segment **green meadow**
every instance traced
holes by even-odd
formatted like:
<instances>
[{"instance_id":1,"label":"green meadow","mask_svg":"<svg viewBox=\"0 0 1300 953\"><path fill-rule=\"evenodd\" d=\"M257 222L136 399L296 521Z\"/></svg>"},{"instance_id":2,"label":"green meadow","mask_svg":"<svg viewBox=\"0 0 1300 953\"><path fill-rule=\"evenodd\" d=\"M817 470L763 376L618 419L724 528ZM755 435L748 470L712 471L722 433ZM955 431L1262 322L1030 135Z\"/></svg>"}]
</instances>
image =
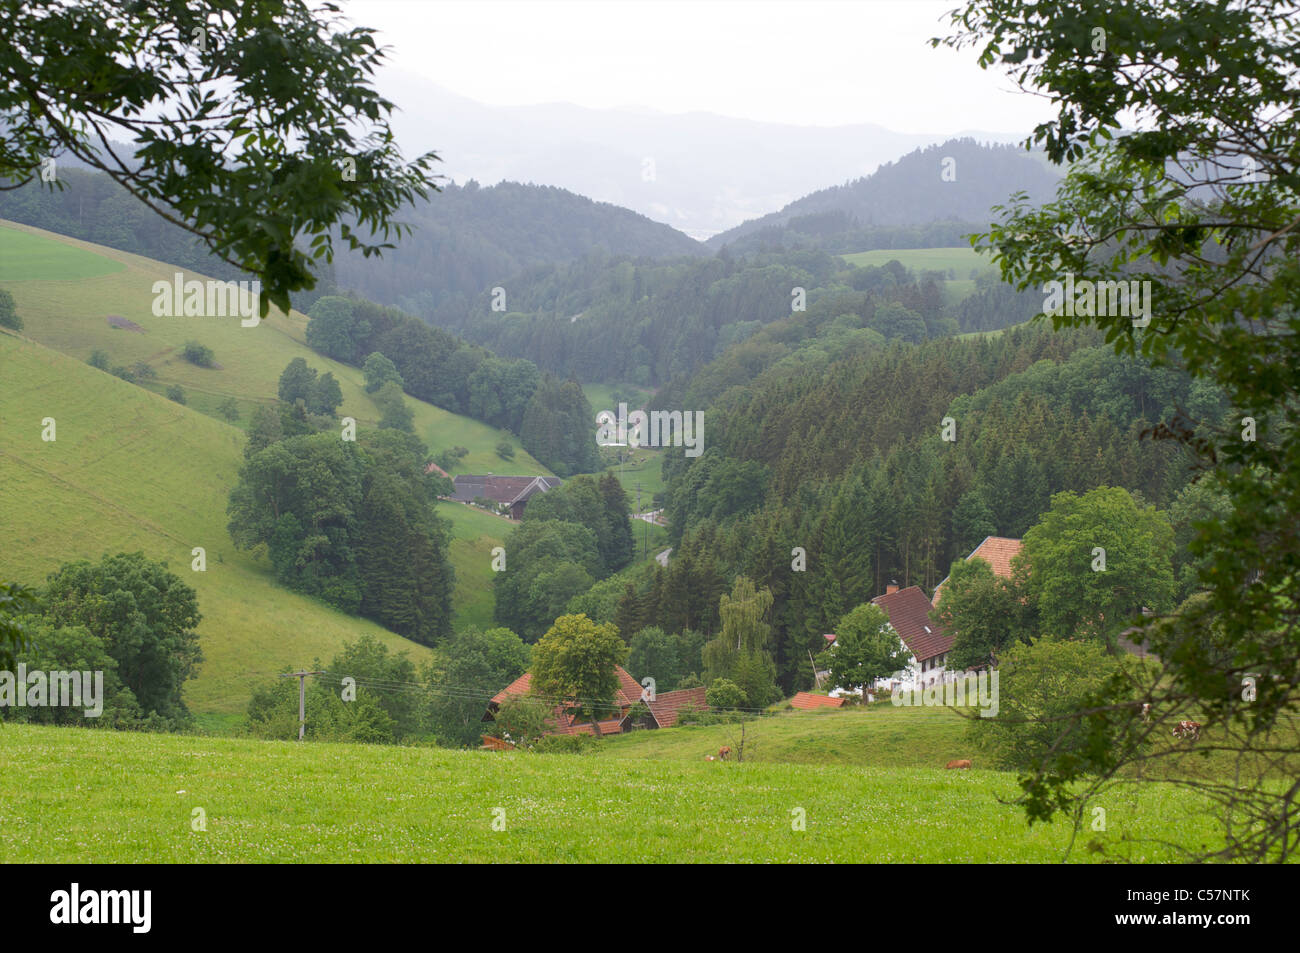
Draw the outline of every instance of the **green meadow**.
<instances>
[{"instance_id":1,"label":"green meadow","mask_svg":"<svg viewBox=\"0 0 1300 953\"><path fill-rule=\"evenodd\" d=\"M885 703L866 707L837 710L783 711L745 723L745 761L759 763L836 764L855 766L890 766L902 768L942 768L949 760L972 757L970 743L965 740L966 721L952 709L936 707L897 707ZM725 746L737 750L741 734L737 725L683 726L667 731L640 731L603 739L594 755L615 758L637 757L681 761L697 761Z\"/></svg>"},{"instance_id":2,"label":"green meadow","mask_svg":"<svg viewBox=\"0 0 1300 953\"><path fill-rule=\"evenodd\" d=\"M172 282L177 269L159 262L12 223L0 223L0 242L21 244L31 265L29 278L5 277L2 284L14 297L26 337L85 362L97 348L108 353L112 367L148 362L159 376L149 387L161 394L173 383L183 386L189 407L215 417L218 404L233 397L241 409L240 422L247 424L255 405L275 400L279 375L293 358L302 357L321 372L330 371L339 380L344 398L338 415L354 417L360 426L376 425L381 413L365 391L362 372L315 353L305 343L307 317L295 311L287 316L273 309L256 327L242 327L239 318L157 317L152 312L154 282ZM470 451L453 471L528 475L550 473L513 439L515 457L507 462L494 449L505 434L495 428L408 397L417 432L433 453L459 445ZM193 339L213 349L217 368L200 368L182 358L183 345ZM113 326L110 316L131 322L137 328ZM98 270L89 263L103 263Z\"/></svg>"},{"instance_id":3,"label":"green meadow","mask_svg":"<svg viewBox=\"0 0 1300 953\"><path fill-rule=\"evenodd\" d=\"M1152 786L1113 789L1098 803L1107 809L1105 832L1083 831L1067 856L1072 830L1066 821L1030 826L1012 801L1018 789L1011 774L981 770L718 761L544 755L128 733L12 725L0 727L0 862L195 863L324 862L942 862L1177 861L1180 856L1162 840L1215 844L1216 826L1196 795Z\"/></svg>"},{"instance_id":4,"label":"green meadow","mask_svg":"<svg viewBox=\"0 0 1300 953\"><path fill-rule=\"evenodd\" d=\"M438 504L437 513L452 522L453 538L450 547L450 557L456 576L453 603L457 626L472 625L485 629L493 627L494 602L492 586L492 549L505 544L506 539L516 524L505 518L465 504L444 501Z\"/></svg>"},{"instance_id":5,"label":"green meadow","mask_svg":"<svg viewBox=\"0 0 1300 953\"><path fill-rule=\"evenodd\" d=\"M205 728L229 728L248 701L253 676L331 658L344 643L369 633L420 662L430 651L360 618L348 616L276 585L264 555L236 551L226 531L226 503L242 461L243 431L255 407L274 401L279 373L296 355L338 377L345 398L339 416L354 416L361 428L375 425L380 413L364 390L361 372L310 352L304 341L306 317L273 313L254 328L241 328L238 319L156 318L151 309L153 281L171 279L170 266L21 226L0 226L0 250L20 250L22 265L4 281L25 324L22 334L0 333L0 523L6 530L0 550L0 576L38 585L64 562L126 550L165 560L198 591L203 620L198 629L206 659L186 690L186 700ZM490 551L507 537L511 522L461 505L441 504L453 527L450 557L458 577L452 600L457 626L492 624ZM505 473L550 473L517 445L514 461L504 461L494 452L500 431L408 397L419 433L433 451L458 445L471 449L457 470ZM96 348L106 350L113 366L145 361L156 369L159 379L143 388L91 367L85 361ZM179 355L191 338L212 347L218 368L197 368ZM234 426L218 416L216 407L233 396L241 412ZM185 388L186 407L161 396L172 382ZM192 571L193 547L205 549L206 572ZM43 419L55 420L55 441L42 441Z\"/></svg>"},{"instance_id":6,"label":"green meadow","mask_svg":"<svg viewBox=\"0 0 1300 953\"><path fill-rule=\"evenodd\" d=\"M0 336L0 526L5 528L0 553L0 576L38 585L64 562L137 549L164 561L197 591L203 619L198 628L205 657L197 679L187 683L186 701L196 713L231 713L243 709L250 694L249 676L330 657L345 643L367 633L422 660L429 651L363 619L347 616L275 584L267 559L235 550L226 531L226 502L242 462L243 432L49 349L6 333ZM206 572L192 570L194 547L205 549ZM54 418L54 441L42 440L45 418Z\"/></svg>"},{"instance_id":7,"label":"green meadow","mask_svg":"<svg viewBox=\"0 0 1300 953\"><path fill-rule=\"evenodd\" d=\"M993 266L986 256L981 255L968 246L912 249L878 249L839 256L847 262L858 267L883 265L891 260L897 260L906 267L918 273L925 270L940 271L950 276L944 285L945 303L951 306L959 303L965 298L974 293L976 286L971 274L972 270L985 271Z\"/></svg>"},{"instance_id":8,"label":"green meadow","mask_svg":"<svg viewBox=\"0 0 1300 953\"><path fill-rule=\"evenodd\" d=\"M36 230L16 227L0 227L0 282L32 280L55 280L91 278L122 271L126 267L121 263L82 247L70 247L54 241L43 237Z\"/></svg>"}]
</instances>

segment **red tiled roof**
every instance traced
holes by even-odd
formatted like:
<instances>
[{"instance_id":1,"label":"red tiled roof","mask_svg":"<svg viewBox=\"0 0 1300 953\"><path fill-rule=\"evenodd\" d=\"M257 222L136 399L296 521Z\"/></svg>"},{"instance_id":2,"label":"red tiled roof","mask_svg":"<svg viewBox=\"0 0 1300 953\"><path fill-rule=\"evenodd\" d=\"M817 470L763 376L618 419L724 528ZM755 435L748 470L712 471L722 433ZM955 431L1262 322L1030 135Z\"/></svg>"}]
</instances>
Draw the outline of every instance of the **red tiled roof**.
<instances>
[{"instance_id":1,"label":"red tiled roof","mask_svg":"<svg viewBox=\"0 0 1300 953\"><path fill-rule=\"evenodd\" d=\"M1022 549L1022 540L1013 538L989 536L967 557L966 562L977 558L982 559L990 565L995 576L1010 579L1012 574L1011 561ZM942 588L947 579L946 577L936 588L931 601L933 605L938 605Z\"/></svg>"},{"instance_id":2,"label":"red tiled roof","mask_svg":"<svg viewBox=\"0 0 1300 953\"><path fill-rule=\"evenodd\" d=\"M943 627L930 619L929 612L932 606L919 587L913 586L876 597L871 602L884 608L891 624L918 662L943 654L951 648L954 639L944 634Z\"/></svg>"},{"instance_id":3,"label":"red tiled roof","mask_svg":"<svg viewBox=\"0 0 1300 953\"><path fill-rule=\"evenodd\" d=\"M660 728L672 727L678 722L682 708L693 707L703 710L707 707L706 688L702 686L697 688L676 690L671 692L657 694L655 700L648 704Z\"/></svg>"},{"instance_id":4,"label":"red tiled roof","mask_svg":"<svg viewBox=\"0 0 1300 953\"><path fill-rule=\"evenodd\" d=\"M449 474L435 463L430 462L426 468L425 474L436 473L440 476L451 479L450 474Z\"/></svg>"},{"instance_id":5,"label":"red tiled roof","mask_svg":"<svg viewBox=\"0 0 1300 953\"><path fill-rule=\"evenodd\" d=\"M801 691L792 698L790 703L794 708L802 710L811 710L821 708L840 708L843 704L843 698L820 695Z\"/></svg>"},{"instance_id":6,"label":"red tiled roof","mask_svg":"<svg viewBox=\"0 0 1300 953\"><path fill-rule=\"evenodd\" d=\"M491 702L499 705L509 697L523 695L529 692L531 684L531 673L526 672L505 688L492 697Z\"/></svg>"},{"instance_id":7,"label":"red tiled roof","mask_svg":"<svg viewBox=\"0 0 1300 953\"><path fill-rule=\"evenodd\" d=\"M609 717L599 723L602 734L619 733L621 723L631 708L641 699L642 687L622 666L616 666L616 673L619 683L612 702ZM592 727L589 721L578 722L573 714L565 710L565 706L557 704L553 709L551 716L555 725L552 734L592 734ZM499 705L509 698L528 694L531 688L531 673L526 673L492 697L491 704ZM685 701L672 708L672 722L676 721L677 711ZM660 725L665 726L652 705L652 711ZM668 693L658 697L662 700L679 693ZM702 702L704 689L699 689Z\"/></svg>"}]
</instances>

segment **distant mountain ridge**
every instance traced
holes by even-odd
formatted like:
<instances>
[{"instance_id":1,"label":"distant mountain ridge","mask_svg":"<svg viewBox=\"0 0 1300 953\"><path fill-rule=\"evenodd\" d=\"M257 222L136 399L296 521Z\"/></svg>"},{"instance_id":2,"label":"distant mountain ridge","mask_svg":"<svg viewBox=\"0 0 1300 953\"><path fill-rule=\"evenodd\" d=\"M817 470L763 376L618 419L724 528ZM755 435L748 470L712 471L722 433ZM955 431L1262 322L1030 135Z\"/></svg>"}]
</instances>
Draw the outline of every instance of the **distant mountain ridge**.
<instances>
[{"instance_id":1,"label":"distant mountain ridge","mask_svg":"<svg viewBox=\"0 0 1300 953\"><path fill-rule=\"evenodd\" d=\"M1054 197L1059 176L1043 159L1015 145L982 144L968 137L921 148L882 166L871 175L806 195L775 212L749 221L710 238L705 245L714 250L739 243L751 245L760 237L768 244L804 244L808 242L783 242L784 233L830 237L852 230L900 226L929 226L938 223L988 223L993 205L1005 203L1014 192L1025 190L1032 202L1041 203Z\"/></svg>"},{"instance_id":2,"label":"distant mountain ridge","mask_svg":"<svg viewBox=\"0 0 1300 953\"><path fill-rule=\"evenodd\" d=\"M565 103L494 107L452 92L411 73L395 69L380 72L377 85L398 107L392 126L405 155L433 150L442 158L438 170L460 184L472 178L484 184L506 181L542 182L631 209L700 240L781 207L816 190L865 175L910 150L966 135L993 142L1021 142L1028 131L951 130L940 133L901 133L869 122L823 127L756 121L702 112L675 114L632 108L596 109Z\"/></svg>"}]
</instances>

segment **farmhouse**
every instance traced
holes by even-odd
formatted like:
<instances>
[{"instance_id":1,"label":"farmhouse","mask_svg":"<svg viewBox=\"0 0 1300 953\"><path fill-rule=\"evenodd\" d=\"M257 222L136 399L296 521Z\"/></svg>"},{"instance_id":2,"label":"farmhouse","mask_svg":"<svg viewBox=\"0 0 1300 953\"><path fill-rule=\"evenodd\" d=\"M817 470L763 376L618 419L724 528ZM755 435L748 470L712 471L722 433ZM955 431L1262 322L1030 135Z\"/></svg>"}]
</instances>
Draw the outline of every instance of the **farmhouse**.
<instances>
[{"instance_id":1,"label":"farmhouse","mask_svg":"<svg viewBox=\"0 0 1300 953\"><path fill-rule=\"evenodd\" d=\"M881 690L889 691L895 688L907 690L952 679L952 673L945 674L945 662L955 639L945 634L942 626L930 619L931 604L917 585L900 590L896 583L890 583L885 594L873 598L871 602L885 610L891 627L896 631L911 657L907 668L890 679L879 679L868 694ZM826 703L818 696L809 696L815 701L803 700L794 707L809 707ZM835 699L849 692L845 689L835 687L830 694ZM832 647L835 643L836 637L834 633L823 636ZM830 672L818 672L819 679Z\"/></svg>"},{"instance_id":2,"label":"farmhouse","mask_svg":"<svg viewBox=\"0 0 1300 953\"><path fill-rule=\"evenodd\" d=\"M508 507L510 518L516 520L521 519L526 503L534 494L546 492L561 485L563 481L555 476L521 476L459 475L454 478L455 493L449 499L459 502L470 503L480 498Z\"/></svg>"},{"instance_id":3,"label":"farmhouse","mask_svg":"<svg viewBox=\"0 0 1300 953\"><path fill-rule=\"evenodd\" d=\"M912 656L908 672L917 686L930 684L944 680L944 665L954 640L944 633L942 626L930 619L929 613L932 606L919 587L913 586L900 590L896 584L890 584L883 595L875 597L872 602L886 610L891 624Z\"/></svg>"},{"instance_id":4,"label":"farmhouse","mask_svg":"<svg viewBox=\"0 0 1300 953\"><path fill-rule=\"evenodd\" d=\"M703 711L707 709L704 687L657 693L652 701L641 686L622 666L616 666L619 687L611 704L608 717L598 722L600 735L617 734L640 728L667 728L676 724L683 709L692 708ZM565 705L556 705L551 714L555 726L546 733L557 735L593 734L593 724L588 721L581 721L565 710ZM531 687L531 673L526 673L492 697L482 720L491 722L500 706L506 699L528 695ZM645 709L637 715L632 711L639 702L644 702Z\"/></svg>"},{"instance_id":5,"label":"farmhouse","mask_svg":"<svg viewBox=\"0 0 1300 953\"><path fill-rule=\"evenodd\" d=\"M989 564L996 576L1010 579L1012 574L1011 561L1021 550L1023 542L1019 539L993 536L987 536L974 551L965 558L968 562L974 559L982 559ZM933 605L938 606L942 589L947 580L947 576L936 588L931 601Z\"/></svg>"}]
</instances>

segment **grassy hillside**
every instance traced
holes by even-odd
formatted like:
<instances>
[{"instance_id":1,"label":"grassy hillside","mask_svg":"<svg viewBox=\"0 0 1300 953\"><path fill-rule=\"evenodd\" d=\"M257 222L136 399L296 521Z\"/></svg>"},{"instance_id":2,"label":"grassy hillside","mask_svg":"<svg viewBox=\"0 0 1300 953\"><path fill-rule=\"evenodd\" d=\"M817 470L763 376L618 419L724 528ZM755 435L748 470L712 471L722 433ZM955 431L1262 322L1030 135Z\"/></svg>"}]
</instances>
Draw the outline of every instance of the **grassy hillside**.
<instances>
[{"instance_id":1,"label":"grassy hillside","mask_svg":"<svg viewBox=\"0 0 1300 953\"><path fill-rule=\"evenodd\" d=\"M454 536L450 549L450 558L456 573L456 583L453 595L453 606L456 616L456 625L475 625L484 630L493 626L494 602L492 587L493 571L491 567L493 547L502 546L516 523L481 509L458 503L443 502L438 505L438 514L450 520Z\"/></svg>"},{"instance_id":2,"label":"grassy hillside","mask_svg":"<svg viewBox=\"0 0 1300 953\"><path fill-rule=\"evenodd\" d=\"M211 416L226 398L234 398L240 406L240 424L247 424L255 405L275 400L279 376L291 359L301 356L321 372L331 371L340 383L344 400L338 414L355 417L362 426L376 424L381 414L365 391L362 372L317 354L305 345L306 316L293 311L288 317L274 311L256 327L242 328L238 318L156 317L152 312L154 281L172 281L176 269L170 265L25 226L0 221L0 253L20 263L0 270L0 283L13 294L26 336L84 362L96 348L108 352L112 366L148 362L159 376L151 388L161 393L171 384L181 384L191 407ZM460 444L470 451L454 472L492 472L500 474L550 474L515 441L514 460L504 461L494 450L504 433L487 425L408 397L416 431L434 453ZM212 348L218 368L200 369L180 356L187 340L196 340ZM139 328L114 327L108 317L124 318Z\"/></svg>"},{"instance_id":3,"label":"grassy hillside","mask_svg":"<svg viewBox=\"0 0 1300 953\"><path fill-rule=\"evenodd\" d=\"M366 622L339 614L273 584L267 564L235 552L225 529L227 497L237 475L245 426L256 406L273 402L280 372L296 356L337 377L345 399L339 416L354 416L362 428L376 423L380 413L364 390L362 373L312 352L305 344L306 317L274 313L254 328L242 328L237 318L154 317L152 284L175 274L172 266L23 226L0 225L0 284L14 295L29 343L11 334L0 339L0 523L6 530L0 550L0 574L36 584L65 561L138 548L192 577L205 618L200 628L207 660L186 694L191 707L211 724L223 723L243 708L250 691L246 675L331 657L343 641L371 632L421 658L427 651ZM457 625L492 623L491 550L509 534L510 522L461 506L439 507L453 522L451 560L458 577L453 599ZM470 449L457 472L550 473L518 445L512 462L496 455L500 431L408 397L417 431L433 451L459 445ZM159 376L145 388L127 383L83 363L96 348L107 352L112 366L148 362ZM218 367L204 370L182 359L181 350L189 339L212 348ZM209 569L203 574L189 572L192 547L206 548ZM54 416L59 439L52 445L40 442L39 422ZM235 398L241 415L232 427L216 411L227 398ZM159 396L173 383L185 388L187 409Z\"/></svg>"},{"instance_id":4,"label":"grassy hillside","mask_svg":"<svg viewBox=\"0 0 1300 953\"><path fill-rule=\"evenodd\" d=\"M982 271L991 267L989 259L968 246L914 249L879 249L839 256L851 264L860 267L869 265L880 266L891 260L898 260L906 267L918 273L925 270L935 270L951 274L951 278L945 284L946 303L953 306L975 292L975 282L971 276L972 269Z\"/></svg>"},{"instance_id":5,"label":"grassy hillside","mask_svg":"<svg viewBox=\"0 0 1300 953\"><path fill-rule=\"evenodd\" d=\"M950 759L974 757L964 735L966 726L961 716L950 709L877 705L863 709L784 712L746 723L745 760L760 763L828 764L914 768L942 768ZM709 726L685 726L669 730L635 732L605 739L595 753L601 757L621 758L634 757L697 762L725 745L735 749L741 732L734 724Z\"/></svg>"},{"instance_id":6,"label":"grassy hillside","mask_svg":"<svg viewBox=\"0 0 1300 953\"><path fill-rule=\"evenodd\" d=\"M471 861L596 862L600 861L951 862L1059 861L1071 836L1066 822L1028 827L1018 808L998 802L1016 795L1014 776L997 772L910 768L821 767L803 764L709 763L501 753L190 737L7 725L0 729L0 759L9 767L0 776L0 862L332 862ZM1070 860L1177 860L1161 838L1187 843L1216 843L1216 829L1192 794L1149 786L1106 794L1107 831L1082 831ZM192 830L196 809L202 809L206 830ZM801 813L805 830L793 829Z\"/></svg>"},{"instance_id":7,"label":"grassy hillside","mask_svg":"<svg viewBox=\"0 0 1300 953\"><path fill-rule=\"evenodd\" d=\"M138 550L164 561L197 590L203 619L198 629L206 658L198 679L187 684L186 700L197 713L231 713L241 710L249 697L249 673L278 671L282 666L309 664L317 656L327 661L343 643L368 632L421 660L429 651L364 620L347 616L274 584L267 562L235 550L226 531L226 502L242 459L243 434L238 430L15 335L0 333L0 526L5 527L0 552L0 576L37 584L66 561L98 558L105 553ZM206 549L207 572L192 572L192 548ZM55 418L56 441L41 440L42 419Z\"/></svg>"}]
</instances>

